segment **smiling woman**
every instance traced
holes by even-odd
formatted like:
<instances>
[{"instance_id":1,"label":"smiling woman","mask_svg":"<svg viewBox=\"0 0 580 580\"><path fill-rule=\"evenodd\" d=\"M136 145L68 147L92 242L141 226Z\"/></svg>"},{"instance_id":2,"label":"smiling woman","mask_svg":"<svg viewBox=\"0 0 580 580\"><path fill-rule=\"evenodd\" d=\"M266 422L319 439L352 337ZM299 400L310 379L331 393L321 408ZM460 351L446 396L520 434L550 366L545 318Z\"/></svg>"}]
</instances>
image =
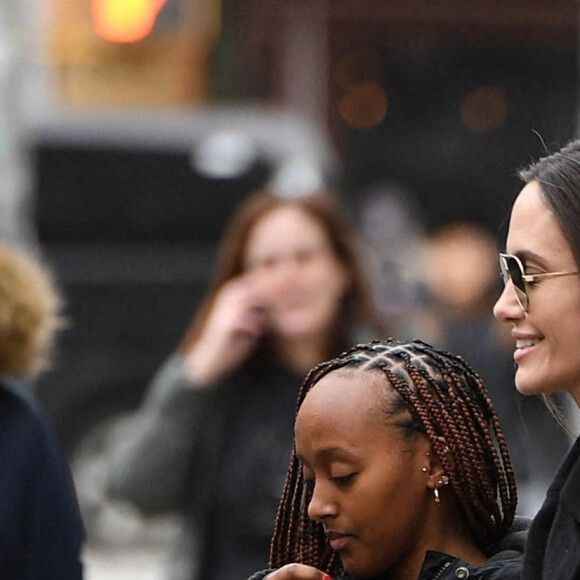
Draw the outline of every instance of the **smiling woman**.
<instances>
[{"instance_id":1,"label":"smiling woman","mask_svg":"<svg viewBox=\"0 0 580 580\"><path fill-rule=\"evenodd\" d=\"M473 575L486 580L520 578L525 521L514 522L517 494L511 462L499 422L481 379L462 359L420 341L405 342L389 339L355 346L337 358L316 366L308 375L300 391L295 426L295 444L273 534L269 570L256 573L251 580L323 580L326 576L398 580L464 578Z\"/></svg>"},{"instance_id":2,"label":"smiling woman","mask_svg":"<svg viewBox=\"0 0 580 580\"><path fill-rule=\"evenodd\" d=\"M547 398L557 391L566 391L580 408L580 275L580 168L580 141L574 141L559 151L538 161L520 173L525 183L512 208L506 247L508 253L500 256L505 288L494 308L494 314L500 320L511 325L515 346L513 358L517 365L515 380L518 390L525 394L540 394ZM579 578L580 573L580 543L577 532L580 515L578 509L578 490L580 486L580 439L577 439L558 471L543 505L532 526L524 563L523 579Z\"/></svg>"}]
</instances>

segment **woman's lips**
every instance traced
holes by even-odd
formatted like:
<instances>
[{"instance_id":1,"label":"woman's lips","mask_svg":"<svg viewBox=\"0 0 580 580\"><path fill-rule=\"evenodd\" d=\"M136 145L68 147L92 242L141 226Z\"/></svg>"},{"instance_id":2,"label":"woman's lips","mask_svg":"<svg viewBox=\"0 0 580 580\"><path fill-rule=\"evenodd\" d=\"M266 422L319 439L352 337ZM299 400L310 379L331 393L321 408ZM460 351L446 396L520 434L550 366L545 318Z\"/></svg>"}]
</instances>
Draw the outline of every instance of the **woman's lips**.
<instances>
[{"instance_id":1,"label":"woman's lips","mask_svg":"<svg viewBox=\"0 0 580 580\"><path fill-rule=\"evenodd\" d=\"M540 341L539 339L517 339L516 342L516 348L514 352L513 357L515 362L519 362L533 350L537 346Z\"/></svg>"}]
</instances>

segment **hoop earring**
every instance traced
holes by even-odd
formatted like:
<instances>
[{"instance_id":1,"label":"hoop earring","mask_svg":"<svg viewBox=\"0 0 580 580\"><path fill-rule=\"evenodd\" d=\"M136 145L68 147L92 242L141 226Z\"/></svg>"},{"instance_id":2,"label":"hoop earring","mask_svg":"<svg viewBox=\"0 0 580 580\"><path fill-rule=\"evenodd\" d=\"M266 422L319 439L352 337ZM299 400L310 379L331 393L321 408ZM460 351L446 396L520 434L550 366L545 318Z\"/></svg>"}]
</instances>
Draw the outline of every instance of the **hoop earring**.
<instances>
[{"instance_id":1,"label":"hoop earring","mask_svg":"<svg viewBox=\"0 0 580 580\"><path fill-rule=\"evenodd\" d=\"M433 490L435 503L440 507L441 501L440 495L438 490L438 486L445 486L449 484L449 477L446 475L442 475L438 482L437 481L437 485Z\"/></svg>"}]
</instances>

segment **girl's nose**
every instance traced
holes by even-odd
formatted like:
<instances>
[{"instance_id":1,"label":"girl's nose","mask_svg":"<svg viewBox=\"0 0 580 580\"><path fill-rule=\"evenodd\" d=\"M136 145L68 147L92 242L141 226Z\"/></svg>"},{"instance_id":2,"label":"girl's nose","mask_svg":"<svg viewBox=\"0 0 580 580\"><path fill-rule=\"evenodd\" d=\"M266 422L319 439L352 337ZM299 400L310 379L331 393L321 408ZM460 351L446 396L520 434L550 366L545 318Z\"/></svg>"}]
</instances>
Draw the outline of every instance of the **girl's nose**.
<instances>
[{"instance_id":1,"label":"girl's nose","mask_svg":"<svg viewBox=\"0 0 580 580\"><path fill-rule=\"evenodd\" d=\"M493 307L493 313L496 319L502 322L508 322L515 319L523 318L525 314L517 299L515 291L511 282L508 282L505 286L500 296Z\"/></svg>"},{"instance_id":2,"label":"girl's nose","mask_svg":"<svg viewBox=\"0 0 580 580\"><path fill-rule=\"evenodd\" d=\"M337 505L322 488L319 484L314 486L313 494L308 506L308 514L309 518L315 521L323 521L330 517L336 516L337 512Z\"/></svg>"}]
</instances>

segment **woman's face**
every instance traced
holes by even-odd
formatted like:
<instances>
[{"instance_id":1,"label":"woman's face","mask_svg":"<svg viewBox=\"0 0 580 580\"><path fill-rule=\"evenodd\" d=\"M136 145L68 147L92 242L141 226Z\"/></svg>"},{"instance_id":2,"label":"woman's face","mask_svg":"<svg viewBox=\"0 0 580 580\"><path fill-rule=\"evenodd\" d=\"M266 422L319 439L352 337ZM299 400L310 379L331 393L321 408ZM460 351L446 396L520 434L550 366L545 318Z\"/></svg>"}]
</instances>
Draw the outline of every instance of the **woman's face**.
<instances>
[{"instance_id":1,"label":"woman's face","mask_svg":"<svg viewBox=\"0 0 580 580\"><path fill-rule=\"evenodd\" d=\"M332 330L342 300L351 281L345 267L338 259L334 252L327 234L319 221L297 207L285 206L267 213L251 230L246 249L245 262L245 271L256 272L262 280L267 279L268 295L266 306L270 328L280 337L293 340L325 334Z\"/></svg>"},{"instance_id":2,"label":"woman's face","mask_svg":"<svg viewBox=\"0 0 580 580\"><path fill-rule=\"evenodd\" d=\"M434 504L432 491L427 488L428 474L421 469L428 464L427 452L429 445L425 437L404 439L400 428L389 422L382 410L379 394L384 377L370 372L341 370L331 372L320 380L307 395L298 413L295 430L296 451L303 468L304 479L314 491L308 509L309 518L322 523L331 546L339 555L348 574L360 578L371 577L387 570L394 572L393 577L411 570L418 572L425 554L426 519Z\"/></svg>"},{"instance_id":3,"label":"woman's face","mask_svg":"<svg viewBox=\"0 0 580 580\"><path fill-rule=\"evenodd\" d=\"M518 390L525 394L549 393L558 390L568 391L580 404L580 298L580 276L567 276L565 277L540 279L526 286L529 299L528 312L524 312L517 302L513 284L509 282L494 307L494 315L500 320L511 324L515 344L514 359L517 364L516 383ZM507 253L514 254L521 259L526 274L577 270L571 249L562 232L555 216L543 200L541 189L537 181L532 181L523 188L513 206L506 245Z\"/></svg>"}]
</instances>

